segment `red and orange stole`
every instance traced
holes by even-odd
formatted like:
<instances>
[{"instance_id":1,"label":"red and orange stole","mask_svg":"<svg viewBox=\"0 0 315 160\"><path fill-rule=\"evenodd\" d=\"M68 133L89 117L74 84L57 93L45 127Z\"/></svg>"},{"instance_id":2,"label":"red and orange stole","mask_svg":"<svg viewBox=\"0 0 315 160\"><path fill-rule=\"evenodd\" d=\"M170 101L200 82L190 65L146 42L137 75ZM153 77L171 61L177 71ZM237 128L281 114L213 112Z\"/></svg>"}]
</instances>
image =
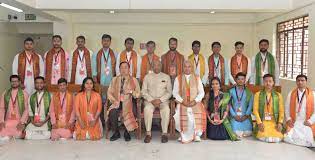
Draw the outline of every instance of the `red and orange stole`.
<instances>
[{"instance_id":1,"label":"red and orange stole","mask_svg":"<svg viewBox=\"0 0 315 160\"><path fill-rule=\"evenodd\" d=\"M134 116L133 111L132 95L128 94L129 95L124 95L124 100L122 103L122 112L123 122L125 126L128 131L132 131L138 128L138 125ZM114 77L108 90L108 99L113 103L120 100L120 92L122 76L116 76L118 77ZM126 79L124 83L123 90L135 90L137 81L138 80L133 77L129 76L130 77ZM111 109L114 109L111 106L107 114L109 113Z\"/></svg>"},{"instance_id":2,"label":"red and orange stole","mask_svg":"<svg viewBox=\"0 0 315 160\"><path fill-rule=\"evenodd\" d=\"M66 102L65 100L63 106L62 105L60 102L61 102L61 99L60 92L55 92L57 93L54 93L52 98L54 110L55 112L56 123L58 128L64 128L69 121L70 120L73 109L73 97L71 93L70 92L66 92L65 94L66 98L65 96ZM62 107L67 107L66 108L66 112L65 116L66 123L65 123L60 120L60 116L63 114L63 110ZM69 130L73 131L73 128Z\"/></svg>"},{"instance_id":3,"label":"red and orange stole","mask_svg":"<svg viewBox=\"0 0 315 160\"><path fill-rule=\"evenodd\" d=\"M53 57L56 53L57 54L53 48L46 54L46 63L45 65L46 67L45 71L46 75L45 73L46 82L49 84L51 84L52 72L53 61ZM63 48L62 47L59 53L61 57L60 60L61 58L60 66L61 78L67 78L66 75L66 63L65 52Z\"/></svg>"},{"instance_id":4,"label":"red and orange stole","mask_svg":"<svg viewBox=\"0 0 315 160\"><path fill-rule=\"evenodd\" d=\"M131 67L132 71L132 76L135 77L136 77L137 73L137 62L138 64L137 60L137 56L138 56L136 52L133 50L131 52L131 56L130 60L132 61L132 69ZM125 49L120 55L120 62L124 62L124 61L129 63L127 59L127 52Z\"/></svg>"},{"instance_id":5,"label":"red and orange stole","mask_svg":"<svg viewBox=\"0 0 315 160\"><path fill-rule=\"evenodd\" d=\"M235 79L235 77L239 72L243 72L243 73L247 74L248 62L248 61L247 57L242 54L241 59L241 71L239 71L239 67L240 67L237 61L237 55L235 54L231 59L230 70L231 68L231 73L234 79Z\"/></svg>"},{"instance_id":6,"label":"red and orange stole","mask_svg":"<svg viewBox=\"0 0 315 160\"><path fill-rule=\"evenodd\" d=\"M215 67L214 54L213 54L209 57L208 61L209 71L209 79L212 80L210 79L214 78L215 71ZM219 59L220 67L221 77L219 77L221 81L221 84L224 84L225 82L225 67L224 60L223 56L219 54Z\"/></svg>"},{"instance_id":7,"label":"red and orange stole","mask_svg":"<svg viewBox=\"0 0 315 160\"><path fill-rule=\"evenodd\" d=\"M97 78L99 84L100 82L101 78L101 74L102 62L101 64L102 60L101 62L102 58L102 55L104 58L103 51L104 53L103 48L99 50L97 54ZM111 64L113 77L117 75L115 73L116 61L115 55L112 49L109 48L109 55L111 59ZM107 67L105 66L104 65L103 63L103 66L104 67Z\"/></svg>"},{"instance_id":8,"label":"red and orange stole","mask_svg":"<svg viewBox=\"0 0 315 160\"><path fill-rule=\"evenodd\" d=\"M77 62L79 54L79 50L77 49L73 52L72 65L71 72L71 76L70 83L75 83L75 79L76 71ZM82 49L84 50L84 56L87 73L87 76L90 77L92 76L91 59L89 50L86 48Z\"/></svg>"},{"instance_id":9,"label":"red and orange stole","mask_svg":"<svg viewBox=\"0 0 315 160\"><path fill-rule=\"evenodd\" d=\"M80 125L78 121L77 120L75 127L76 139L81 140L85 140L86 138L86 133L88 132L91 140L98 140L102 137L102 132L101 123L99 119L96 119L96 123L93 127L89 125L89 118L88 111L93 117L97 114L95 113L100 113L102 109L102 102L100 94L94 91L92 91L90 97L90 102L89 104L87 100L87 96L86 92L81 92L76 95L74 103L76 114L80 116L81 119L86 126L83 130Z\"/></svg>"},{"instance_id":10,"label":"red and orange stole","mask_svg":"<svg viewBox=\"0 0 315 160\"><path fill-rule=\"evenodd\" d=\"M185 101L189 100L189 102L194 100L197 97L198 93L198 83L197 76L193 74L191 74L190 79L188 84L184 75L180 75L178 76L179 86L179 93L180 95L183 99ZM205 109L202 103L198 102L195 106L189 106L192 108L194 116L195 122L195 130L200 130L205 131L206 129L206 114ZM187 131L188 127L188 122L187 107L182 105L180 107L180 123L181 131Z\"/></svg>"},{"instance_id":11,"label":"red and orange stole","mask_svg":"<svg viewBox=\"0 0 315 160\"><path fill-rule=\"evenodd\" d=\"M173 51L169 51L161 57L162 63L162 72L164 72L166 74L170 75L170 67L172 64L172 59L171 52ZM184 56L179 53L180 52L175 51L175 58L174 62L176 66L176 71L177 75L183 74L182 73L182 69L184 60Z\"/></svg>"},{"instance_id":12,"label":"red and orange stole","mask_svg":"<svg viewBox=\"0 0 315 160\"><path fill-rule=\"evenodd\" d=\"M142 59L141 66L141 71L140 82L143 82L143 80L146 74L148 74L148 71L154 69L150 67L153 67L150 64L150 62L148 54L145 54ZM159 60L159 57L157 55L153 54L152 62L151 63L156 60Z\"/></svg>"},{"instance_id":13,"label":"red and orange stole","mask_svg":"<svg viewBox=\"0 0 315 160\"><path fill-rule=\"evenodd\" d=\"M306 100L306 120L310 119L310 118L314 112L314 95L311 88L306 88L305 92ZM296 108L298 101L297 96L298 98L298 89L296 88L291 92L290 103L290 116L292 119L293 123L295 122L296 118ZM315 124L313 124L311 128L312 128L314 138L315 136Z\"/></svg>"},{"instance_id":14,"label":"red and orange stole","mask_svg":"<svg viewBox=\"0 0 315 160\"><path fill-rule=\"evenodd\" d=\"M18 61L18 75L20 76L22 84L24 84L25 76L26 66L27 60L27 56L24 50L23 52L19 54ZM33 73L34 77L35 77L39 76L40 70L40 64L39 66L40 57L35 53L33 53L31 59L31 60L33 64Z\"/></svg>"}]
</instances>

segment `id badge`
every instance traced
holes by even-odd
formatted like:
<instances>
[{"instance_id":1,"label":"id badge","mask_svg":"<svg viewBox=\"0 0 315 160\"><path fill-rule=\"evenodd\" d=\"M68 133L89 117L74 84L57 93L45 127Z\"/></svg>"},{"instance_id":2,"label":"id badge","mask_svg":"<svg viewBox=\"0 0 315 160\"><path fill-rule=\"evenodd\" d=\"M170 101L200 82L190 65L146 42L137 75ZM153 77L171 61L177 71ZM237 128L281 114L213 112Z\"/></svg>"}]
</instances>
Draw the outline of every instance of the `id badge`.
<instances>
[{"instance_id":1,"label":"id badge","mask_svg":"<svg viewBox=\"0 0 315 160\"><path fill-rule=\"evenodd\" d=\"M32 71L30 70L25 71L28 72L25 74L29 77L30 76L32 76Z\"/></svg>"},{"instance_id":2,"label":"id badge","mask_svg":"<svg viewBox=\"0 0 315 160\"><path fill-rule=\"evenodd\" d=\"M104 70L105 74L106 75L108 76L110 72L110 69L107 65L107 68L106 66Z\"/></svg>"},{"instance_id":3,"label":"id badge","mask_svg":"<svg viewBox=\"0 0 315 160\"><path fill-rule=\"evenodd\" d=\"M238 115L236 116L242 116L242 112L238 111L236 114Z\"/></svg>"},{"instance_id":4,"label":"id badge","mask_svg":"<svg viewBox=\"0 0 315 160\"><path fill-rule=\"evenodd\" d=\"M270 114L265 114L265 118L263 118L267 121L270 121L272 118Z\"/></svg>"},{"instance_id":5,"label":"id badge","mask_svg":"<svg viewBox=\"0 0 315 160\"><path fill-rule=\"evenodd\" d=\"M41 122L40 121L40 117L37 113L37 115L35 114L34 118L34 122L37 123Z\"/></svg>"},{"instance_id":6,"label":"id badge","mask_svg":"<svg viewBox=\"0 0 315 160\"><path fill-rule=\"evenodd\" d=\"M79 74L83 76L84 74L85 76L85 70L84 69L80 69Z\"/></svg>"},{"instance_id":7,"label":"id badge","mask_svg":"<svg viewBox=\"0 0 315 160\"><path fill-rule=\"evenodd\" d=\"M176 76L176 67L174 66L172 66L168 69L170 69L170 76Z\"/></svg>"},{"instance_id":8,"label":"id badge","mask_svg":"<svg viewBox=\"0 0 315 160\"><path fill-rule=\"evenodd\" d=\"M215 113L213 119L214 117L214 121L219 121L220 119L220 117L218 113Z\"/></svg>"},{"instance_id":9,"label":"id badge","mask_svg":"<svg viewBox=\"0 0 315 160\"><path fill-rule=\"evenodd\" d=\"M90 112L86 113L88 114L88 121L93 121L94 120L93 116Z\"/></svg>"}]
</instances>

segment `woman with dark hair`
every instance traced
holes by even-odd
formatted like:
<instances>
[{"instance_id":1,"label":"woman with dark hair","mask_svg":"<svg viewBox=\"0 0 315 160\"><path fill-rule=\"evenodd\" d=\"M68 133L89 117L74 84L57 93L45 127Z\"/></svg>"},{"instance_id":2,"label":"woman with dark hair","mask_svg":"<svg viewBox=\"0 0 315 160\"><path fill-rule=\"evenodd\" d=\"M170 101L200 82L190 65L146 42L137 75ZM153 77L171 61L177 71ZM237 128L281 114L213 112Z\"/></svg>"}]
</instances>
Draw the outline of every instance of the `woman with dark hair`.
<instances>
[{"instance_id":1,"label":"woman with dark hair","mask_svg":"<svg viewBox=\"0 0 315 160\"><path fill-rule=\"evenodd\" d=\"M219 78L218 77L214 77L214 78L210 80L210 83L211 87L209 95L207 99L207 103L208 108L207 109L208 113L207 116L208 120L207 127L207 136L209 139L218 140L225 140L229 139L233 141L237 140L237 136L236 135L232 130L229 120L227 118L229 111L229 107L228 105L230 100L230 96L228 93L224 93L220 91L221 87L221 83Z\"/></svg>"},{"instance_id":2,"label":"woman with dark hair","mask_svg":"<svg viewBox=\"0 0 315 160\"><path fill-rule=\"evenodd\" d=\"M88 77L84 79L81 87L81 91L76 95L74 104L77 120L75 125L75 129L74 138L78 140L84 140L88 139L93 140L100 140L103 134L102 131L103 131L100 119L100 115L102 107L102 102L101 97L98 93L94 91L94 82L92 78Z\"/></svg>"}]
</instances>

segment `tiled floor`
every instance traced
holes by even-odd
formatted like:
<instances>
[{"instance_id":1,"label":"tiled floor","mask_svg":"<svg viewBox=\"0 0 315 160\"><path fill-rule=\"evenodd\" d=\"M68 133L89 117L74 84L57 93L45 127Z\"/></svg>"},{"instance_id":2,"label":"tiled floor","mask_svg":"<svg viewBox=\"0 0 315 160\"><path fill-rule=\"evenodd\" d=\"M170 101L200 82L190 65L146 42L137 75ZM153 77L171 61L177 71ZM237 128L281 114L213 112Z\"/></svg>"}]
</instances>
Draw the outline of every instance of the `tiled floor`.
<instances>
[{"instance_id":1,"label":"tiled floor","mask_svg":"<svg viewBox=\"0 0 315 160\"><path fill-rule=\"evenodd\" d=\"M71 141L61 141L53 142L48 140L40 141L31 141L19 140L8 142L7 145L0 145L0 160L73 160L91 160L95 159L106 160L176 160L210 160L232 159L239 160L247 160L251 159L272 160L274 159L279 160L298 160L315 160L315 154L314 150L302 147L291 145L285 143L275 144L269 144L257 141L251 138L236 142L226 141L217 141L205 140L199 143L183 144L171 139L168 144L161 144L159 136L155 136L150 144L145 144L141 141L133 139L127 144L123 139L113 142L103 139L100 141L95 142L87 141L82 142L70 140Z\"/></svg>"}]
</instances>

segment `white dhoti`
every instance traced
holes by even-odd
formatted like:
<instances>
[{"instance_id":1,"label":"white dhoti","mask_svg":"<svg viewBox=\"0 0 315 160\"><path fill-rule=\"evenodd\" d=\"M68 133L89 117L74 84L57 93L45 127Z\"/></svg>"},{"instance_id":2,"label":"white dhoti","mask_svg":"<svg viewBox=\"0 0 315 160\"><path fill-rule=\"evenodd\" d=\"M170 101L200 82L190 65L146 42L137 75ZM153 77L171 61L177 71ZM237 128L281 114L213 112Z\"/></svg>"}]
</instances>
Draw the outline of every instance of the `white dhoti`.
<instances>
[{"instance_id":1,"label":"white dhoti","mask_svg":"<svg viewBox=\"0 0 315 160\"><path fill-rule=\"evenodd\" d=\"M294 127L287 133L284 136L284 140L285 142L301 146L311 147L315 147L315 144L313 136L312 129L309 127L304 125L304 121L303 120L299 120L294 123Z\"/></svg>"},{"instance_id":2,"label":"white dhoti","mask_svg":"<svg viewBox=\"0 0 315 160\"><path fill-rule=\"evenodd\" d=\"M181 138L180 136L180 141L183 143L187 143L192 141L195 140L195 139L197 135L199 139L202 134L202 130L196 130L195 123L194 112L193 114L192 108L187 108L188 124L188 128L185 132L181 130L180 123L181 123L180 118L180 104L178 104L176 108L174 118L175 122L175 126L176 130L180 132Z\"/></svg>"},{"instance_id":3,"label":"white dhoti","mask_svg":"<svg viewBox=\"0 0 315 160\"><path fill-rule=\"evenodd\" d=\"M49 130L48 131L48 127L47 124L42 125L44 126L38 127L34 126L33 124L29 124L26 129L26 134L25 139L30 140L41 140L50 139L51 134Z\"/></svg>"}]
</instances>

